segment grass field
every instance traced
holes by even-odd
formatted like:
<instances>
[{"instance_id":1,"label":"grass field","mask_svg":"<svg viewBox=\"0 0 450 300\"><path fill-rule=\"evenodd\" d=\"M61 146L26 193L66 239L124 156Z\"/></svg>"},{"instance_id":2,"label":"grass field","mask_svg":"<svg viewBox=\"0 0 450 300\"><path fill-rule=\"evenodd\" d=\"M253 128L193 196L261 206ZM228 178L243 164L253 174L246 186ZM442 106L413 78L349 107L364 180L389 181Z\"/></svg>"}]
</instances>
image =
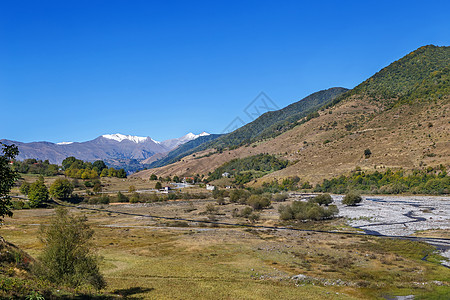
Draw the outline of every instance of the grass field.
<instances>
[{"instance_id":1,"label":"grass field","mask_svg":"<svg viewBox=\"0 0 450 300\"><path fill-rule=\"evenodd\" d=\"M449 292L450 270L438 264L438 256L430 262L420 260L426 254L433 255L433 247L417 242L360 236L348 236L337 234L315 233L280 230L260 230L238 227L214 227L200 223L160 220L145 216L151 214L205 220L209 217L206 213L206 205L215 202L207 201L178 201L148 204L89 206L100 210L70 209L75 214L85 214L95 230L94 244L98 254L103 257L101 268L108 284L106 292L116 295L149 299L375 299L391 295L412 295L438 298ZM39 224L46 224L54 211L50 209L17 210L12 218L6 219L0 234L36 258L43 247L37 236ZM245 219L232 216L232 210L244 207L236 204L217 205L216 219L236 223L246 223ZM278 218L275 207L261 213L261 224L276 224ZM325 222L320 225L322 229L347 229L343 219ZM308 276L305 280L293 281L291 277L300 274ZM304 223L305 228L318 227L313 223Z\"/></svg>"}]
</instances>

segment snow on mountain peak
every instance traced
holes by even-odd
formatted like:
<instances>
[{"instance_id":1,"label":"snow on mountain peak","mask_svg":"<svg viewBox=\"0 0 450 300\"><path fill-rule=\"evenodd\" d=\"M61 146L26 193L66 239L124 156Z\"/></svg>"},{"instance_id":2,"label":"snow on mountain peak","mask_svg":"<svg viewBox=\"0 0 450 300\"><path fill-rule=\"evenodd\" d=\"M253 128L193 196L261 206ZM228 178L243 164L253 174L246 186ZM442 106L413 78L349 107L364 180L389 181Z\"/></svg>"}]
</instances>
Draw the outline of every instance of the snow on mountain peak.
<instances>
[{"instance_id":1,"label":"snow on mountain peak","mask_svg":"<svg viewBox=\"0 0 450 300\"><path fill-rule=\"evenodd\" d=\"M198 138L198 137L210 135L209 133L203 132L197 135L196 135L191 132L187 134L180 139L185 140L193 140Z\"/></svg>"},{"instance_id":2,"label":"snow on mountain peak","mask_svg":"<svg viewBox=\"0 0 450 300\"><path fill-rule=\"evenodd\" d=\"M57 145L68 145L74 143L72 142L59 142L61 143L57 143Z\"/></svg>"},{"instance_id":3,"label":"snow on mountain peak","mask_svg":"<svg viewBox=\"0 0 450 300\"><path fill-rule=\"evenodd\" d=\"M102 135L102 137L120 142L124 140L128 140L133 142L136 143L140 143L144 142L149 138L147 137L141 137L137 136L125 135L118 133L114 134L110 134ZM152 140L153 141L156 143L160 143L159 142Z\"/></svg>"}]
</instances>

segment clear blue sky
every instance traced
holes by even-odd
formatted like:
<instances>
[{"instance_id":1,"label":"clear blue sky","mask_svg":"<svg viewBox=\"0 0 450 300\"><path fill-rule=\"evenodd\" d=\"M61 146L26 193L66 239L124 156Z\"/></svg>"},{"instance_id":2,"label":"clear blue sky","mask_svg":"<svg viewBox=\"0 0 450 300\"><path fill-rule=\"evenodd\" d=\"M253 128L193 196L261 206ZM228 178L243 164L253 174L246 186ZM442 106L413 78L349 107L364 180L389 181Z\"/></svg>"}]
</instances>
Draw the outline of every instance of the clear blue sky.
<instances>
[{"instance_id":1,"label":"clear blue sky","mask_svg":"<svg viewBox=\"0 0 450 300\"><path fill-rule=\"evenodd\" d=\"M179 137L190 131L220 133L237 115L247 122L243 109L263 90L280 108L319 90L337 86L351 88L385 66L425 44L450 45L449 1L179 1L72 1L1 1L0 6L0 138L24 141L85 141L106 133L120 133L152 137L157 140Z\"/></svg>"}]
</instances>

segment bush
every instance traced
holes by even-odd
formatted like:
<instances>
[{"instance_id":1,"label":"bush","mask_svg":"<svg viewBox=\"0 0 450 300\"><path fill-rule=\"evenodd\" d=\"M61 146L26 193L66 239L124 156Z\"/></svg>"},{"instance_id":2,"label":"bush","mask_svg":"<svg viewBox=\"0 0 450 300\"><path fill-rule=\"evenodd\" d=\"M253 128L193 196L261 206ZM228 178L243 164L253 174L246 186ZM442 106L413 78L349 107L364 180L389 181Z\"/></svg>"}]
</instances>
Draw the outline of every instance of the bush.
<instances>
[{"instance_id":1,"label":"bush","mask_svg":"<svg viewBox=\"0 0 450 300\"><path fill-rule=\"evenodd\" d=\"M206 206L206 213L210 214L214 214L213 215L218 213L218 208L213 204L212 203L208 203Z\"/></svg>"},{"instance_id":2,"label":"bush","mask_svg":"<svg viewBox=\"0 0 450 300\"><path fill-rule=\"evenodd\" d=\"M140 194L136 192L134 192L130 198L129 202L132 203L136 203L140 202Z\"/></svg>"},{"instance_id":3,"label":"bush","mask_svg":"<svg viewBox=\"0 0 450 300\"><path fill-rule=\"evenodd\" d=\"M267 196L256 195L252 195L247 199L246 204L250 205L253 209L258 210L265 208L270 206L271 204L270 198L266 197Z\"/></svg>"},{"instance_id":4,"label":"bush","mask_svg":"<svg viewBox=\"0 0 450 300\"><path fill-rule=\"evenodd\" d=\"M235 189L237 190L233 190L229 193L230 197L230 202L237 203L246 203L247 199L249 198L251 194L249 191L241 189Z\"/></svg>"},{"instance_id":5,"label":"bush","mask_svg":"<svg viewBox=\"0 0 450 300\"><path fill-rule=\"evenodd\" d=\"M117 194L117 201L119 202L126 203L124 202L129 202L129 198L125 195L123 194L119 191Z\"/></svg>"},{"instance_id":6,"label":"bush","mask_svg":"<svg viewBox=\"0 0 450 300\"><path fill-rule=\"evenodd\" d=\"M90 242L93 236L94 232L86 222L86 217L71 217L66 209L58 207L56 210L56 216L53 217L50 226L41 226L41 239L45 246L42 254L40 258L40 263L37 267L37 273L43 278L55 283L63 284L75 288L84 285L90 285L97 289L101 289L105 286L105 282L99 270L97 257L92 254Z\"/></svg>"},{"instance_id":7,"label":"bush","mask_svg":"<svg viewBox=\"0 0 450 300\"><path fill-rule=\"evenodd\" d=\"M260 219L260 214L256 213L253 213L249 215L248 219L253 223L254 223Z\"/></svg>"},{"instance_id":8,"label":"bush","mask_svg":"<svg viewBox=\"0 0 450 300\"><path fill-rule=\"evenodd\" d=\"M110 203L110 199L109 196L105 195L98 197L93 197L88 199L88 204L108 204Z\"/></svg>"},{"instance_id":9,"label":"bush","mask_svg":"<svg viewBox=\"0 0 450 300\"><path fill-rule=\"evenodd\" d=\"M288 194L286 193L277 193L279 194L275 194L272 196L272 200L276 202L281 202L285 201L288 197Z\"/></svg>"},{"instance_id":10,"label":"bush","mask_svg":"<svg viewBox=\"0 0 450 300\"><path fill-rule=\"evenodd\" d=\"M324 205L327 206L333 202L333 200L330 194L320 194L322 195L318 195L312 199L312 201L320 205Z\"/></svg>"},{"instance_id":11,"label":"bush","mask_svg":"<svg viewBox=\"0 0 450 300\"><path fill-rule=\"evenodd\" d=\"M238 217L242 217L247 218L253 213L253 209L250 207L246 207L244 208L239 212L237 214Z\"/></svg>"},{"instance_id":12,"label":"bush","mask_svg":"<svg viewBox=\"0 0 450 300\"><path fill-rule=\"evenodd\" d=\"M342 201L342 203L348 206L356 206L356 204L361 202L362 200L361 196L360 195L353 192L349 192L351 193L346 194Z\"/></svg>"},{"instance_id":13,"label":"bush","mask_svg":"<svg viewBox=\"0 0 450 300\"><path fill-rule=\"evenodd\" d=\"M329 205L328 207L324 207L314 202L310 201L308 202L296 201L291 204L293 205L281 206L279 209L280 219L285 220L319 220L328 219L334 217L338 212L338 208L334 205Z\"/></svg>"}]
</instances>

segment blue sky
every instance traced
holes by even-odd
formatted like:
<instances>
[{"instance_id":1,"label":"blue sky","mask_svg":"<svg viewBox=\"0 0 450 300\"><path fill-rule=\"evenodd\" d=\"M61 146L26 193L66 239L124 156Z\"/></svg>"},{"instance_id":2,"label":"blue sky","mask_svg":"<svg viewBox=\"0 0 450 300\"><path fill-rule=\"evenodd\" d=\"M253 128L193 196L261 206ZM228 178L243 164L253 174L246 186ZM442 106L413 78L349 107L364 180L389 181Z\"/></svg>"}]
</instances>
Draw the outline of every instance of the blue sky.
<instances>
[{"instance_id":1,"label":"blue sky","mask_svg":"<svg viewBox=\"0 0 450 300\"><path fill-rule=\"evenodd\" d=\"M250 122L243 109L263 90L279 107L283 107L321 89L337 86L351 88L390 63L423 45L450 45L449 1L158 1L1 1L0 6L0 138L24 141L85 141L106 133L120 133L152 137L157 140L179 137L190 131L220 133L236 116Z\"/></svg>"}]
</instances>

